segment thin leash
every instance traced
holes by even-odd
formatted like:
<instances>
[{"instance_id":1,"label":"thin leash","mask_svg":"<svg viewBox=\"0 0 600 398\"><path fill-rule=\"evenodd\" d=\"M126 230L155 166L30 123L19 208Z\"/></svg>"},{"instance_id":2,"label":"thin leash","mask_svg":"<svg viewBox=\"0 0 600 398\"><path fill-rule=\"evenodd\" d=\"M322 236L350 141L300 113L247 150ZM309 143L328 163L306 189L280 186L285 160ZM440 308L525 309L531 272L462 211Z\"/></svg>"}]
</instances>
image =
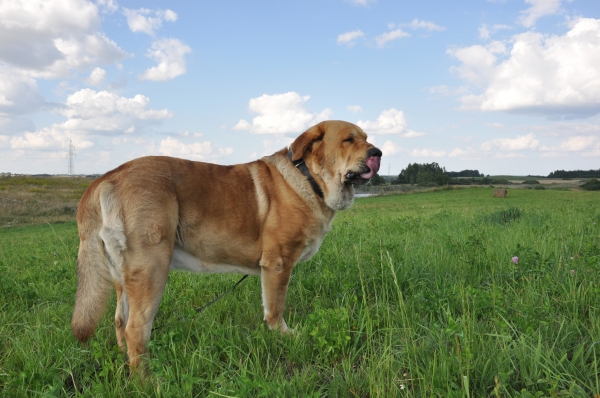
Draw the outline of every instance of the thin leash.
<instances>
[{"instance_id":1,"label":"thin leash","mask_svg":"<svg viewBox=\"0 0 600 398\"><path fill-rule=\"evenodd\" d=\"M201 312L213 304L232 291L243 281L248 277L248 275L244 275L239 281L234 284L231 288L220 295L211 301L204 305L200 307L194 309L194 310L197 314ZM174 322L171 322L164 325L158 326L153 328L152 331L159 329L174 323ZM176 322L179 322L188 318L190 317L188 316L183 316L185 317L180 317Z\"/></svg>"}]
</instances>

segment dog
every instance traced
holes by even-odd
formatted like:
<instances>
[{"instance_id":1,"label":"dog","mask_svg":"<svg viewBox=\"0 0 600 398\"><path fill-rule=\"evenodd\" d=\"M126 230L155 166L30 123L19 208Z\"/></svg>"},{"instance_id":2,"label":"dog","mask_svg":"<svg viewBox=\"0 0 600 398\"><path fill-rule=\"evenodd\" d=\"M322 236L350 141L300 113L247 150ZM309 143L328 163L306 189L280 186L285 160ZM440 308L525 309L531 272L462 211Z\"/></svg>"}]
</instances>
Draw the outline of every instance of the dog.
<instances>
[{"instance_id":1,"label":"dog","mask_svg":"<svg viewBox=\"0 0 600 398\"><path fill-rule=\"evenodd\" d=\"M289 280L296 263L310 259L318 250L324 237L330 230L336 212L350 207L354 200L354 186L366 183L379 169L382 152L367 141L367 134L356 125L341 121L326 121L313 126L296 138L289 147L250 163L226 166L161 156L142 157L126 163L96 179L84 193L76 213L80 242L77 265L77 287L71 332L83 343L93 334L104 312L113 284L117 295L115 318L117 343L123 351L125 339L130 366L134 370L142 363L156 314L171 268L199 273L237 273L260 276L265 321L269 328L285 334L290 332L283 316Z\"/></svg>"}]
</instances>

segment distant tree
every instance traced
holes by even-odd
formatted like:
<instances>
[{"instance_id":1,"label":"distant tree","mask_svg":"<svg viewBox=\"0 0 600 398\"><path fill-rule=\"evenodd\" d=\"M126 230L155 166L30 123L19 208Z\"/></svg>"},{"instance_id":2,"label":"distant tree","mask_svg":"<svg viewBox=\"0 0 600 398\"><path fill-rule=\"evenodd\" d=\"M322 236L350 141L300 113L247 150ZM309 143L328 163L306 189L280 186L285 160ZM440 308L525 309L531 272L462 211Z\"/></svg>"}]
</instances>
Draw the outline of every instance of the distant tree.
<instances>
[{"instance_id":1,"label":"distant tree","mask_svg":"<svg viewBox=\"0 0 600 398\"><path fill-rule=\"evenodd\" d=\"M468 170L463 170L459 172L447 172L448 176L451 177L484 177L484 174L479 172L478 170L470 170L466 169Z\"/></svg>"},{"instance_id":2,"label":"distant tree","mask_svg":"<svg viewBox=\"0 0 600 398\"><path fill-rule=\"evenodd\" d=\"M387 183L385 179L386 178L384 178L376 173L370 180L369 184L375 186L381 185L385 185Z\"/></svg>"},{"instance_id":3,"label":"distant tree","mask_svg":"<svg viewBox=\"0 0 600 398\"><path fill-rule=\"evenodd\" d=\"M394 183L399 184L421 184L434 183L438 185L446 184L450 179L444 168L440 167L438 163L432 162L434 163L418 164L419 163L410 164L404 169L403 169Z\"/></svg>"},{"instance_id":4,"label":"distant tree","mask_svg":"<svg viewBox=\"0 0 600 398\"><path fill-rule=\"evenodd\" d=\"M548 176L548 178L600 178L600 169L596 170L576 170L572 171L558 170L551 172Z\"/></svg>"}]
</instances>

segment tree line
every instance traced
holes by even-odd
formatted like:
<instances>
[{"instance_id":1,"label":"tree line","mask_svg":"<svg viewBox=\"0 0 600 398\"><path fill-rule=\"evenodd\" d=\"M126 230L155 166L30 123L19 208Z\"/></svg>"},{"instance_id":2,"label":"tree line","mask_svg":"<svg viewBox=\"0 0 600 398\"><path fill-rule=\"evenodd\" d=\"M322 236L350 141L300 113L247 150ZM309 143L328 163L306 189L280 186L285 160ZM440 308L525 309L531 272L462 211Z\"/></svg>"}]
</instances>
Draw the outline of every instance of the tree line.
<instances>
[{"instance_id":1,"label":"tree line","mask_svg":"<svg viewBox=\"0 0 600 398\"><path fill-rule=\"evenodd\" d=\"M576 170L572 171L558 170L551 172L548 176L548 178L600 178L600 169L596 170Z\"/></svg>"},{"instance_id":2,"label":"tree line","mask_svg":"<svg viewBox=\"0 0 600 398\"><path fill-rule=\"evenodd\" d=\"M504 179L486 177L477 170L463 170L458 172L448 171L437 163L435 162L422 164L416 163L409 163L407 167L401 171L395 180L391 181L391 184L417 184L423 186L458 185L464 185L477 184L481 185L496 184L512 184L508 180ZM572 171L558 170L550 173L547 178L600 178L600 169L596 170L578 170ZM383 185L387 183L384 178L376 174L371 180L370 185Z\"/></svg>"}]
</instances>

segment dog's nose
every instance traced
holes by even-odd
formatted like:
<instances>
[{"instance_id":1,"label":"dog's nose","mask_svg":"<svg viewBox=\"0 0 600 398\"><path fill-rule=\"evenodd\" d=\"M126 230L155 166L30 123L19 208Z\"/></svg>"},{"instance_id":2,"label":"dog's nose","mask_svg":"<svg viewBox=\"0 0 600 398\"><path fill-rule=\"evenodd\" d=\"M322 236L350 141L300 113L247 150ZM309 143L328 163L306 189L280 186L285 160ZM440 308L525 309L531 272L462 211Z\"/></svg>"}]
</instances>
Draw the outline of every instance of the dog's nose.
<instances>
[{"instance_id":1,"label":"dog's nose","mask_svg":"<svg viewBox=\"0 0 600 398\"><path fill-rule=\"evenodd\" d=\"M373 147L369 149L367 153L367 158L372 157L370 156L382 157L382 151L375 147Z\"/></svg>"}]
</instances>

